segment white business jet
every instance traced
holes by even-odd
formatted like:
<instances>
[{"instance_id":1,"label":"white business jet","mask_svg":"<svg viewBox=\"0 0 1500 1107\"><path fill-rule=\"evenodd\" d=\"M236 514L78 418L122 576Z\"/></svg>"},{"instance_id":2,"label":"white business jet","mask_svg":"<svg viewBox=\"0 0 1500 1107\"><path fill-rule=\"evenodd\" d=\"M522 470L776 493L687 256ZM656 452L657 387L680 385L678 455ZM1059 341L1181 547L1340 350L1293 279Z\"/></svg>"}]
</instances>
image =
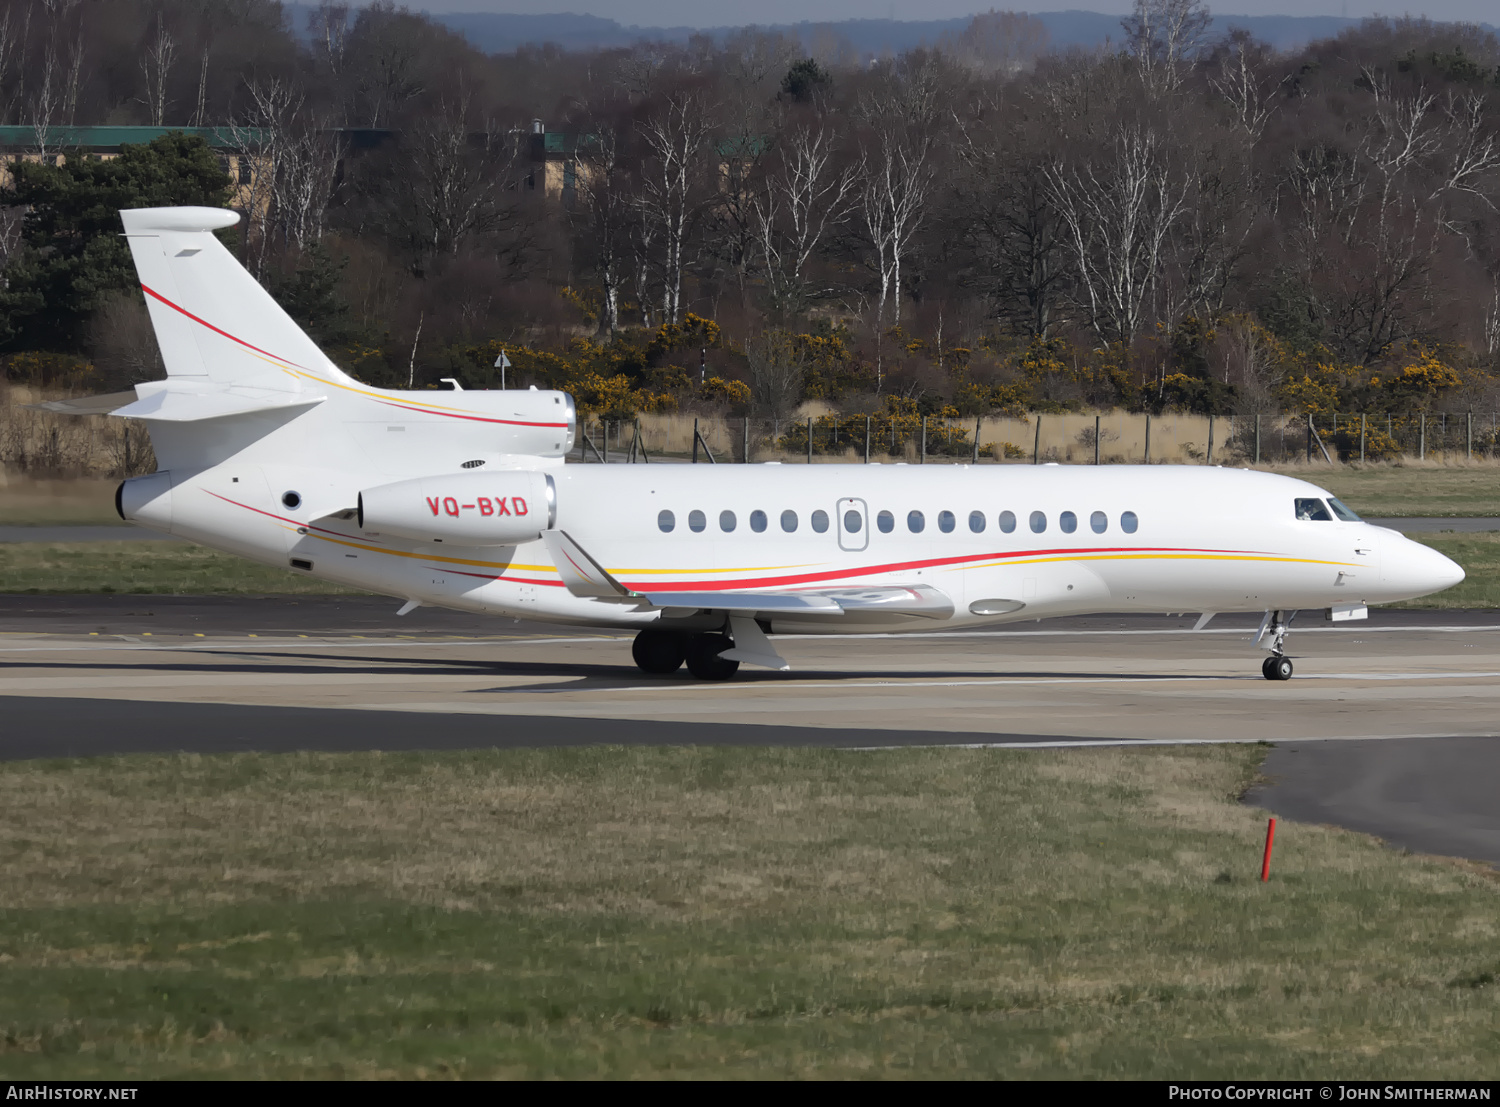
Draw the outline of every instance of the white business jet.
<instances>
[{"instance_id":1,"label":"white business jet","mask_svg":"<svg viewBox=\"0 0 1500 1107\"><path fill-rule=\"evenodd\" d=\"M162 208L121 212L168 376L122 395L112 414L146 421L161 469L121 484L116 506L129 521L251 559L406 601L401 613L423 605L636 631L633 659L647 673L726 679L743 663L785 669L769 635L923 631L1090 613L1187 612L1260 612L1265 677L1285 681L1294 668L1284 649L1289 622L1298 609L1322 609L1334 620L1365 618L1368 604L1411 599L1449 587L1465 577L1455 562L1392 531L1365 523L1329 493L1307 482L1258 472L1210 467L1135 467L827 465L639 466L564 465L577 428L572 398L555 391L390 391L365 386L335 366L213 236L239 217L215 208ZM107 402L59 408L108 411Z\"/></svg>"}]
</instances>

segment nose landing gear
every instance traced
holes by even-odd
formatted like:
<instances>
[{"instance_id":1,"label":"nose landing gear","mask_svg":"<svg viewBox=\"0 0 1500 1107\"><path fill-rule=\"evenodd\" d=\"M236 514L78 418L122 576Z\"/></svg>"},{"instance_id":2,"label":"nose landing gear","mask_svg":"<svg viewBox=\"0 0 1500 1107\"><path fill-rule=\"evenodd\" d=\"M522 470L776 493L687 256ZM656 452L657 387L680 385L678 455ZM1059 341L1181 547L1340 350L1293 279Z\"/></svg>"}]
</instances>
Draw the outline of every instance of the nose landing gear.
<instances>
[{"instance_id":1,"label":"nose landing gear","mask_svg":"<svg viewBox=\"0 0 1500 1107\"><path fill-rule=\"evenodd\" d=\"M1284 645L1290 624L1296 613L1277 610L1266 612L1255 640L1258 645L1269 636L1271 655L1263 660L1262 673L1266 680L1283 681L1292 678L1294 665L1284 652Z\"/></svg>"},{"instance_id":2,"label":"nose landing gear","mask_svg":"<svg viewBox=\"0 0 1500 1107\"><path fill-rule=\"evenodd\" d=\"M1293 665L1292 660L1283 655L1273 655L1264 659L1262 666L1263 677L1268 680L1289 680L1293 673Z\"/></svg>"}]
</instances>

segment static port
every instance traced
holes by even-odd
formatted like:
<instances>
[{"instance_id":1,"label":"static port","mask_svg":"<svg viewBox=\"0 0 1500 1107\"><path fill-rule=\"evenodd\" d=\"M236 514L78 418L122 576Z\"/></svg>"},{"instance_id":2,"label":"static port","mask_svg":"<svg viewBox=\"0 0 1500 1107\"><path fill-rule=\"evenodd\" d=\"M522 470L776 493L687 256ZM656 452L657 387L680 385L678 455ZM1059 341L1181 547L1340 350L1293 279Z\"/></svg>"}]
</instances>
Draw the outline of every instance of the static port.
<instances>
[{"instance_id":1,"label":"static port","mask_svg":"<svg viewBox=\"0 0 1500 1107\"><path fill-rule=\"evenodd\" d=\"M300 506L302 499L298 492L289 490L282 495L281 501L286 508L294 510Z\"/></svg>"}]
</instances>

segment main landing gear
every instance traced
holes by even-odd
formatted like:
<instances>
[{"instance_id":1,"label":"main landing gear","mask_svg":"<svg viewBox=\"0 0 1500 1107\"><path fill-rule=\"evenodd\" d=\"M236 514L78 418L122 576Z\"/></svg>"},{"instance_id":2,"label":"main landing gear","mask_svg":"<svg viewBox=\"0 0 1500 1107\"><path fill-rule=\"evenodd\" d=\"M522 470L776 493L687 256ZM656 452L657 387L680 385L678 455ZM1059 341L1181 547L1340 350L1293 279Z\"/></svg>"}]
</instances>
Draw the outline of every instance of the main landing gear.
<instances>
[{"instance_id":1,"label":"main landing gear","mask_svg":"<svg viewBox=\"0 0 1500 1107\"><path fill-rule=\"evenodd\" d=\"M1292 660L1284 654L1284 645L1291 621L1296 613L1277 610L1266 613L1256 638L1257 645L1269 636L1271 655L1264 659L1261 672L1266 680L1283 681L1290 679L1294 670Z\"/></svg>"},{"instance_id":2,"label":"main landing gear","mask_svg":"<svg viewBox=\"0 0 1500 1107\"><path fill-rule=\"evenodd\" d=\"M721 654L733 647L733 641L728 635L719 633L688 633L645 628L637 634L632 647L633 659L643 672L654 675L669 675L677 671L685 662L691 674L701 680L722 681L734 676L739 667L740 661L723 658Z\"/></svg>"}]
</instances>

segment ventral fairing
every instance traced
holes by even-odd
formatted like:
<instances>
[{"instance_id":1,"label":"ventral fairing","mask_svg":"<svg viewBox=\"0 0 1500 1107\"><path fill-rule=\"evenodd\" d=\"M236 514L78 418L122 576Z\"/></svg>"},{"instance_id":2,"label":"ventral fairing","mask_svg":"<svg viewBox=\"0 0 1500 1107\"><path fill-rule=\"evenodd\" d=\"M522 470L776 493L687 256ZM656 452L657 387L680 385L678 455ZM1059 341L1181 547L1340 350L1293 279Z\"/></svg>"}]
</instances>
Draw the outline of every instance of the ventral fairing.
<instances>
[{"instance_id":1,"label":"ventral fairing","mask_svg":"<svg viewBox=\"0 0 1500 1107\"><path fill-rule=\"evenodd\" d=\"M211 233L238 221L232 211L166 207L120 213L168 373L112 412L147 422L161 469L123 483L116 499L123 518L251 559L417 604L636 631L633 656L644 671L724 679L745 663L786 669L771 636L814 633L896 633L1105 612L1203 612L1259 612L1268 679L1292 675L1284 644L1292 614L1321 608L1335 619L1364 618L1368 605L1425 596L1464 579L1457 564L1397 533L1363 522L1326 491L1305 481L1245 470L1171 466L565 466L577 430L573 400L555 391L390 391L362 385L331 362Z\"/></svg>"}]
</instances>

